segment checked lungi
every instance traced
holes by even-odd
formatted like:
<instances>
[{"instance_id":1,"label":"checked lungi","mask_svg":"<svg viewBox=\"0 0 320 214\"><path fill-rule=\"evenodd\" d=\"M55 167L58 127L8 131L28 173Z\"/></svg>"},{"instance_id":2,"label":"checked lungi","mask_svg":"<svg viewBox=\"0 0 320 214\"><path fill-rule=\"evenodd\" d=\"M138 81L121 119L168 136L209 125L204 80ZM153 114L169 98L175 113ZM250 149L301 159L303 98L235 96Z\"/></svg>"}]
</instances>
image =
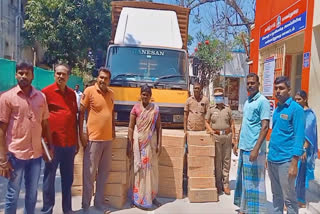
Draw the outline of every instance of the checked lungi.
<instances>
[{"instance_id":1,"label":"checked lungi","mask_svg":"<svg viewBox=\"0 0 320 214\"><path fill-rule=\"evenodd\" d=\"M235 193L234 200L234 204L240 208L240 212L253 214L258 213L267 213L266 202L265 172L265 165L266 153L261 153L259 154L256 161L252 162L249 159L250 155L250 151L240 150L240 155L239 155L237 176Z\"/></svg>"}]
</instances>

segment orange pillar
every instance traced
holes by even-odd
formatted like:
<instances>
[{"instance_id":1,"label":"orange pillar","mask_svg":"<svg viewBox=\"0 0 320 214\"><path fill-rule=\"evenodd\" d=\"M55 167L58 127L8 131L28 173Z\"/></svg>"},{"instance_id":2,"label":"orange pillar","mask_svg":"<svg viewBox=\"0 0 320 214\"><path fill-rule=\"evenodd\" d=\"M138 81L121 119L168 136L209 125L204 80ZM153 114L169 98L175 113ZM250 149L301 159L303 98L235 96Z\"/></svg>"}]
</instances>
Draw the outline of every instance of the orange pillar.
<instances>
[{"instance_id":1,"label":"orange pillar","mask_svg":"<svg viewBox=\"0 0 320 214\"><path fill-rule=\"evenodd\" d=\"M304 53L308 53L309 51L309 66L305 68L303 64L302 73L301 87L303 91L304 90L308 92L309 86L310 65L311 59L311 51L312 35L313 27L312 29L313 24L314 4L314 0L308 0L307 9L307 25L305 30L304 41Z\"/></svg>"}]
</instances>

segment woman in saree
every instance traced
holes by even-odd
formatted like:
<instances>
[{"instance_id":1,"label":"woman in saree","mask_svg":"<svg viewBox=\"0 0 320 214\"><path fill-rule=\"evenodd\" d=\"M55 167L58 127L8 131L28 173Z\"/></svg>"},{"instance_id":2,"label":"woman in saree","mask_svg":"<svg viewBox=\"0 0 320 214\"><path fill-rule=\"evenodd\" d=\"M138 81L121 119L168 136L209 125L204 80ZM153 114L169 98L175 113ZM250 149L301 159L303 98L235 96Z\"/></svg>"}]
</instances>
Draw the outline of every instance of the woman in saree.
<instances>
[{"instance_id":1,"label":"woman in saree","mask_svg":"<svg viewBox=\"0 0 320 214\"><path fill-rule=\"evenodd\" d=\"M314 179L314 174L315 160L317 157L318 148L317 139L317 127L316 116L314 112L309 108L308 103L308 99L307 94L304 90L299 90L295 96L295 101L301 105L304 109L305 113L306 123L305 132L304 153L301 157L298 163L299 168L298 173L296 180L296 186L297 200L300 208L305 208L306 206L305 196L306 190L309 185L309 181Z\"/></svg>"},{"instance_id":2,"label":"woman in saree","mask_svg":"<svg viewBox=\"0 0 320 214\"><path fill-rule=\"evenodd\" d=\"M152 94L151 88L147 85L141 86L141 101L134 105L131 111L128 133L129 147L131 147L131 154L133 154L133 171L132 200L134 206L143 209L151 209L153 204L158 207L162 205L155 199L158 192L158 157L161 152L161 141L162 135L159 107L150 101Z\"/></svg>"}]
</instances>

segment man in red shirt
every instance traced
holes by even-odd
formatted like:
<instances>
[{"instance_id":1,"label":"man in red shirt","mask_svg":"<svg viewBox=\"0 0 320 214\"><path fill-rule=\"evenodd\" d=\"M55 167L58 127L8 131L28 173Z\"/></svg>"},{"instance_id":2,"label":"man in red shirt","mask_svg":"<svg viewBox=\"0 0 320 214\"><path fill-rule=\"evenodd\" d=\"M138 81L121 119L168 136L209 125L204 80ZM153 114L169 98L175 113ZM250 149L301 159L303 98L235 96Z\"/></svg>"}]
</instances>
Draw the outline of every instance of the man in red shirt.
<instances>
[{"instance_id":1,"label":"man in red shirt","mask_svg":"<svg viewBox=\"0 0 320 214\"><path fill-rule=\"evenodd\" d=\"M77 124L77 105L75 93L72 89L66 86L71 71L68 65L60 64L55 67L54 77L55 82L42 90L46 97L49 110L49 122L54 149L54 156L52 162L45 164L43 184L43 204L42 213L52 214L55 201L55 178L58 165L60 165L61 182L62 190L62 208L64 214L72 213L71 200L71 188L73 181L74 159L75 155L78 151Z\"/></svg>"}]
</instances>

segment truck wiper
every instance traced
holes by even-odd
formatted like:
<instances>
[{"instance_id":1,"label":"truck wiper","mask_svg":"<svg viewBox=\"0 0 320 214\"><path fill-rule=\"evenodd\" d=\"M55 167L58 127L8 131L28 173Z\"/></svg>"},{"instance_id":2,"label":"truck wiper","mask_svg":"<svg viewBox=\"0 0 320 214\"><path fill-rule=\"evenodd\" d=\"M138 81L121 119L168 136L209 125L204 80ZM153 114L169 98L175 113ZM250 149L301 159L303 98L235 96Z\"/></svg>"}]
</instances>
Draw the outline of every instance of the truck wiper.
<instances>
[{"instance_id":1,"label":"truck wiper","mask_svg":"<svg viewBox=\"0 0 320 214\"><path fill-rule=\"evenodd\" d=\"M161 80L162 79L167 79L177 77L185 77L181 75L165 75L167 76L163 76L159 77L157 81Z\"/></svg>"},{"instance_id":2,"label":"truck wiper","mask_svg":"<svg viewBox=\"0 0 320 214\"><path fill-rule=\"evenodd\" d=\"M181 78L185 77L181 75L165 75L167 76L162 76L157 79L154 83L155 86L159 84L161 81L161 80L166 79L178 77L183 77Z\"/></svg>"},{"instance_id":3,"label":"truck wiper","mask_svg":"<svg viewBox=\"0 0 320 214\"><path fill-rule=\"evenodd\" d=\"M137 74L131 73L127 73L129 74L120 74L114 77L113 80L118 79L120 77L131 77L142 76Z\"/></svg>"}]
</instances>

